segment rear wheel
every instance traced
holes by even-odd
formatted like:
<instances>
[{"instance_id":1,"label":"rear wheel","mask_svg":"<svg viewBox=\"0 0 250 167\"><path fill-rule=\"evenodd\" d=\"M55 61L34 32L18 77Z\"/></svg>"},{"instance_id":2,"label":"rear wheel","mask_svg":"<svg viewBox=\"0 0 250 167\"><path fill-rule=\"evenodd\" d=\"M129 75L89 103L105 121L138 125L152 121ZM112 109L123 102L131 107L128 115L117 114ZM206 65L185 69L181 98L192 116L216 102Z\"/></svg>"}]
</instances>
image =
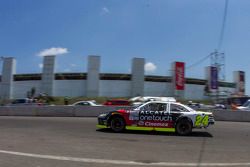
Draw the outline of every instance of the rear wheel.
<instances>
[{"instance_id":1,"label":"rear wheel","mask_svg":"<svg viewBox=\"0 0 250 167\"><path fill-rule=\"evenodd\" d=\"M190 134L192 131L192 123L187 119L183 119L179 121L178 122L176 125L176 130L177 134L182 136Z\"/></svg>"},{"instance_id":2,"label":"rear wheel","mask_svg":"<svg viewBox=\"0 0 250 167\"><path fill-rule=\"evenodd\" d=\"M125 128L125 122L123 118L119 116L114 116L116 117L111 118L110 126L113 131L116 132L122 132Z\"/></svg>"}]
</instances>

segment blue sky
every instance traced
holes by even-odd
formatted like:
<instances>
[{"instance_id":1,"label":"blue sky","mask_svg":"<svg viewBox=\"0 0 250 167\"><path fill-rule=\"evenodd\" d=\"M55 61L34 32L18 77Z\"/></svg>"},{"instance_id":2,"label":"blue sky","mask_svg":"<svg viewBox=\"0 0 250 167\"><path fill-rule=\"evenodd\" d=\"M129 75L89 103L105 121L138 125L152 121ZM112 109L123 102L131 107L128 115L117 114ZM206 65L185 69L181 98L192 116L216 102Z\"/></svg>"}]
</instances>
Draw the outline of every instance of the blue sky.
<instances>
[{"instance_id":1,"label":"blue sky","mask_svg":"<svg viewBox=\"0 0 250 167\"><path fill-rule=\"evenodd\" d=\"M0 56L11 56L16 58L17 62L17 73L37 73L41 72L42 56L37 56L46 49L55 48L61 48L61 52L68 52L57 56L57 66L56 71L61 72L86 72L86 61L88 55L100 55L102 60L101 65L101 72L129 73L131 65L131 59L134 57L142 57L146 58L146 62L151 62L155 66L146 74L161 75L168 75L171 62L176 61L185 61L187 66L196 62L209 54L215 50L218 44L222 23L225 0L209 0L125 0L123 1L111 0L5 0L0 0ZM225 53L226 57L226 81L232 81L232 72L236 70L241 70L246 71L246 77L248 77L248 71L250 60L250 46L250 0L229 0L228 8L228 12L223 43L220 51ZM204 78L204 67L210 64L209 59L187 70L185 74L189 77ZM250 79L247 78L246 88L248 93L250 93L248 85Z\"/></svg>"}]
</instances>

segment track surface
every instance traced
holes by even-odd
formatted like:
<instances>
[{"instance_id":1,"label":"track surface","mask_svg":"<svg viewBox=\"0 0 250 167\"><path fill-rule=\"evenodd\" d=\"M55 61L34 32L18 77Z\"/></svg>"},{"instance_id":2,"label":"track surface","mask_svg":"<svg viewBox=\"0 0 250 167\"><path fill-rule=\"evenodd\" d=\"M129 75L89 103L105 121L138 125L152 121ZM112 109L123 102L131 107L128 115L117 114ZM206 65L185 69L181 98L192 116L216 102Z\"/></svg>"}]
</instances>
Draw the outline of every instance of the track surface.
<instances>
[{"instance_id":1,"label":"track surface","mask_svg":"<svg viewBox=\"0 0 250 167\"><path fill-rule=\"evenodd\" d=\"M136 131L128 131L124 133L113 133L106 130L96 131L96 118L80 118L30 117L0 117L0 167L51 167L110 166L188 166L229 166L230 164L234 166L250 166L250 123L230 122L216 122L216 125L206 130L198 129L190 136L183 137L177 136L173 133L144 132Z\"/></svg>"}]
</instances>

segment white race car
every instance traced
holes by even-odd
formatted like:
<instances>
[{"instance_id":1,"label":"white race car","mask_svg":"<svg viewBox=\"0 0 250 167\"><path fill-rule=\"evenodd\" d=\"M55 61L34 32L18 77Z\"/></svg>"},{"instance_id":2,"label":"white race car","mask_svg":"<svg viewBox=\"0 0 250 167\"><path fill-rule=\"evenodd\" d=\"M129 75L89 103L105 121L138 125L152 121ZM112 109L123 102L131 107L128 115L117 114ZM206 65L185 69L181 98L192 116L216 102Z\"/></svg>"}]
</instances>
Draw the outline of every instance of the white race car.
<instances>
[{"instance_id":1,"label":"white race car","mask_svg":"<svg viewBox=\"0 0 250 167\"><path fill-rule=\"evenodd\" d=\"M150 101L134 109L130 110L121 110L113 111L99 115L97 127L100 128L111 128L115 132L120 132L126 129L131 130L145 130L166 131L175 132L180 135L187 135L191 133L193 128L206 128L210 125L214 124L215 122L214 118L212 113L208 112L195 111L195 110L187 106L180 103L174 102Z\"/></svg>"}]
</instances>

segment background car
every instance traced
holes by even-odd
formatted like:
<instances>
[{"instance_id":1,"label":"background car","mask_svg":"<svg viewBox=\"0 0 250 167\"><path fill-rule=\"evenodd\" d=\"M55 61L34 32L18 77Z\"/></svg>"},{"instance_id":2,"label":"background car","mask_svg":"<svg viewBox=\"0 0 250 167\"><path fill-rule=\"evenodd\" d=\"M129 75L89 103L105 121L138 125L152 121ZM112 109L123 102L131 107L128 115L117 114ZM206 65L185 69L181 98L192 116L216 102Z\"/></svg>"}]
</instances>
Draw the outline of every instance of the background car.
<instances>
[{"instance_id":1,"label":"background car","mask_svg":"<svg viewBox=\"0 0 250 167\"><path fill-rule=\"evenodd\" d=\"M73 102L72 106L103 106L100 104L98 104L94 101L79 101L74 103Z\"/></svg>"},{"instance_id":2,"label":"background car","mask_svg":"<svg viewBox=\"0 0 250 167\"><path fill-rule=\"evenodd\" d=\"M129 100L117 99L111 99L113 100L108 100L102 105L115 106L130 106L130 101Z\"/></svg>"},{"instance_id":3,"label":"background car","mask_svg":"<svg viewBox=\"0 0 250 167\"><path fill-rule=\"evenodd\" d=\"M214 109L227 109L225 105L223 104L214 104Z\"/></svg>"},{"instance_id":4,"label":"background car","mask_svg":"<svg viewBox=\"0 0 250 167\"><path fill-rule=\"evenodd\" d=\"M41 103L36 100L36 99L25 98L21 98L19 99L15 99L10 103L6 105L9 106L19 106L34 105L39 105L37 106L42 105L46 105L43 103Z\"/></svg>"},{"instance_id":5,"label":"background car","mask_svg":"<svg viewBox=\"0 0 250 167\"><path fill-rule=\"evenodd\" d=\"M237 106L236 109L243 111L250 111L250 100L248 100L241 106Z\"/></svg>"},{"instance_id":6,"label":"background car","mask_svg":"<svg viewBox=\"0 0 250 167\"><path fill-rule=\"evenodd\" d=\"M234 97L230 97L223 99L219 99L220 103L220 104L224 104L227 109L238 110L239 108L237 107L242 106L250 99L250 97L248 96L232 96Z\"/></svg>"}]
</instances>

